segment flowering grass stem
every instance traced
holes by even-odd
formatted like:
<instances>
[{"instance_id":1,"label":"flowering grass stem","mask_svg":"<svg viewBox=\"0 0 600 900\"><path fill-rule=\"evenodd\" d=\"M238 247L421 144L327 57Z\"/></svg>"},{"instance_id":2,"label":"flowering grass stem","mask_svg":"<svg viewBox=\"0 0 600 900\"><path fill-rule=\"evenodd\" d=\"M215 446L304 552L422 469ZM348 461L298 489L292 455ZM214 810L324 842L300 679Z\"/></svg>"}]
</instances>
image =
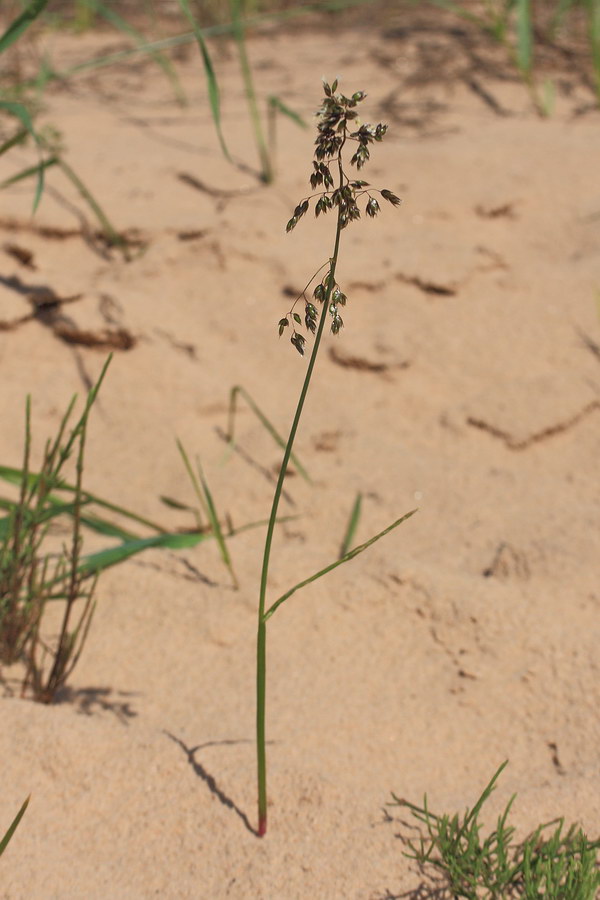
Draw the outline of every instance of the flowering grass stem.
<instances>
[{"instance_id":1,"label":"flowering grass stem","mask_svg":"<svg viewBox=\"0 0 600 900\"><path fill-rule=\"evenodd\" d=\"M405 515L371 539L293 587L267 608L267 585L277 513L286 474L327 321L331 318L331 331L336 336L344 325L338 308L346 305L347 298L337 284L336 277L342 230L361 216L357 200L367 194L366 214L373 219L379 211L379 204L371 194L366 181L349 179L344 169L343 152L347 142L355 142L359 146L349 162L360 170L370 157L369 144L383 139L388 126L358 125L356 107L366 96L361 90L350 97L336 94L337 80L331 85L324 83L325 96L318 114L316 149L310 181L312 190L321 185L325 189L299 203L285 229L290 232L315 200L315 216L335 209L337 213L334 246L330 258L321 268L326 267L326 273L313 292L314 303L305 295L314 277L296 300L288 314L278 322L279 337L291 326L291 343L300 354L304 355L306 337L296 330L296 325L302 326L302 318L294 309L303 298L305 305L304 325L315 338L276 483L264 547L258 608L257 644L256 713L258 789L258 836L264 836L267 829L266 695L267 621L281 604L301 588L357 555L397 526L412 514ZM395 207L401 200L389 190L377 192ZM338 167L335 180L329 166ZM321 303L320 314L315 303Z\"/></svg>"}]
</instances>

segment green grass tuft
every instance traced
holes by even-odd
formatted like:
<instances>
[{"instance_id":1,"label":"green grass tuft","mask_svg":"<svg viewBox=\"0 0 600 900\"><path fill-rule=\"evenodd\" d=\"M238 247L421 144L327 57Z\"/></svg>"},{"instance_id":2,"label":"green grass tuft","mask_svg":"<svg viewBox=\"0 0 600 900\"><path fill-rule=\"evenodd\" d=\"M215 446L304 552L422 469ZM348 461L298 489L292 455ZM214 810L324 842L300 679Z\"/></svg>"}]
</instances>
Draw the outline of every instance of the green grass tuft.
<instances>
[{"instance_id":1,"label":"green grass tuft","mask_svg":"<svg viewBox=\"0 0 600 900\"><path fill-rule=\"evenodd\" d=\"M600 886L600 871L598 855L600 839L590 841L579 826L572 825L566 830L562 818L540 825L522 842L514 842L515 829L507 823L516 795L512 796L493 830L485 838L479 818L483 807L495 788L497 780L508 763L503 762L471 810L467 809L463 816L431 813L425 796L422 808L393 795L394 802L388 805L408 808L425 831L418 841L406 840L409 850L405 855L417 861L421 870L426 874L431 870L442 876L451 897L469 900L576 900L596 900Z\"/></svg>"}]
</instances>

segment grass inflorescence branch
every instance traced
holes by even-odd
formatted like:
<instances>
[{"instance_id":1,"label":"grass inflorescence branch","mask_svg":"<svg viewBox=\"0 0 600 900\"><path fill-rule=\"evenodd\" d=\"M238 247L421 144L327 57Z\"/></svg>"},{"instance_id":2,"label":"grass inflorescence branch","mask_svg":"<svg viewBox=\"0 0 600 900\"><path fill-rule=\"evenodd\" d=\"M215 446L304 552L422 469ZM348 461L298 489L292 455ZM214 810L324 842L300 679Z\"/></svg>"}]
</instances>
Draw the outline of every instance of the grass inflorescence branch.
<instances>
[{"instance_id":1,"label":"grass inflorescence branch","mask_svg":"<svg viewBox=\"0 0 600 900\"><path fill-rule=\"evenodd\" d=\"M357 91L350 97L337 93L337 80L330 85L324 82L325 95L317 115L318 119L315 158L309 180L313 191L322 186L324 190L303 199L299 202L286 226L286 232L292 231L314 202L315 217L335 209L338 214L338 226L341 231L361 216L358 200L366 196L364 211L369 218L376 218L381 206L373 194L378 194L394 206L400 205L401 199L388 189L372 189L367 181L349 177L344 168L343 151L348 142L359 144L349 162L359 170L370 160L369 144L382 141L387 131L387 125L360 124L356 107L366 98L365 92ZM301 296L305 302L304 323L306 330L314 335L317 329L318 309L312 299L323 305L328 300L328 312L331 317L331 332L336 336L344 325L339 308L346 305L347 298L333 277L330 259L328 271L314 290L311 301L306 296L306 287L290 311L278 323L279 336L291 325L291 343L302 356L305 351L306 337L295 329L294 323L302 326L302 317L293 310ZM330 170L337 166L337 177Z\"/></svg>"}]
</instances>

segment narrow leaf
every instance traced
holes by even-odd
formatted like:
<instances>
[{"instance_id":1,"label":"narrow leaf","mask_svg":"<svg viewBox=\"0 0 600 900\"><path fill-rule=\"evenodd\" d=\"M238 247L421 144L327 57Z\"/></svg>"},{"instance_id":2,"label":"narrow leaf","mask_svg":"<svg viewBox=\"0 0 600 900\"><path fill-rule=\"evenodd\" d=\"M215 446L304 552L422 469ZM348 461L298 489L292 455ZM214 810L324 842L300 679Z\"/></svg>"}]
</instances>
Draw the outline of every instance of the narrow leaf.
<instances>
[{"instance_id":1,"label":"narrow leaf","mask_svg":"<svg viewBox=\"0 0 600 900\"><path fill-rule=\"evenodd\" d=\"M130 260L126 242L113 226L107 215L94 196L77 174L65 160L59 157L54 160L64 174L70 181L90 207L97 219L100 225L105 237L109 244L120 248L126 261Z\"/></svg>"},{"instance_id":2,"label":"narrow leaf","mask_svg":"<svg viewBox=\"0 0 600 900\"><path fill-rule=\"evenodd\" d=\"M32 0L25 8L21 14L10 24L4 33L0 38L0 55L18 39L46 7L48 0Z\"/></svg>"},{"instance_id":3,"label":"narrow leaf","mask_svg":"<svg viewBox=\"0 0 600 900\"><path fill-rule=\"evenodd\" d=\"M236 399L238 394L243 398L251 409L279 447L285 450L286 446L286 442L259 408L246 390L241 385L236 385L231 389L230 396L228 423L228 432L227 436L230 443L234 444L234 424L236 409ZM311 479L307 472L294 453L291 453L290 459L300 475L309 483L311 483Z\"/></svg>"},{"instance_id":4,"label":"narrow leaf","mask_svg":"<svg viewBox=\"0 0 600 900\"><path fill-rule=\"evenodd\" d=\"M4 836L0 841L0 856L2 855L8 845L26 810L30 800L30 795L25 800L20 809Z\"/></svg>"},{"instance_id":5,"label":"narrow leaf","mask_svg":"<svg viewBox=\"0 0 600 900\"><path fill-rule=\"evenodd\" d=\"M88 577L128 559L147 549L156 548L182 549L192 547L213 536L197 532L191 533L172 533L157 535L147 538L137 539L125 542L113 547L85 556L82 560L79 571L84 577Z\"/></svg>"},{"instance_id":6,"label":"narrow leaf","mask_svg":"<svg viewBox=\"0 0 600 900\"><path fill-rule=\"evenodd\" d=\"M353 505L345 534L341 546L339 558L343 558L349 551L357 529L360 520L362 500L362 494L358 492Z\"/></svg>"},{"instance_id":7,"label":"narrow leaf","mask_svg":"<svg viewBox=\"0 0 600 900\"><path fill-rule=\"evenodd\" d=\"M165 529L160 525L137 514L88 492L84 491L82 495L82 501L86 503L92 503L100 507L114 512L140 524L146 526L159 533L163 533ZM5 466L0 466L0 479L18 486L22 484L24 474L22 469ZM28 473L26 481L28 488L34 487L41 476L37 473ZM71 492L75 492L76 487L66 482L60 482L55 489ZM53 495L48 496L50 502L61 503L59 499Z\"/></svg>"},{"instance_id":8,"label":"narrow leaf","mask_svg":"<svg viewBox=\"0 0 600 900\"><path fill-rule=\"evenodd\" d=\"M24 127L34 140L40 151L40 161L38 165L31 170L27 170L19 176L4 182L0 187L5 187L32 174L37 174L37 182L33 205L33 211L35 212L39 204L44 186L44 171L47 166L54 163L49 161L44 161L41 155L42 144L40 138L34 128L32 120L26 107L19 103L4 101L0 101L0 108L19 119Z\"/></svg>"},{"instance_id":9,"label":"narrow leaf","mask_svg":"<svg viewBox=\"0 0 600 900\"><path fill-rule=\"evenodd\" d=\"M531 0L517 0L516 4L517 26L517 63L520 70L523 74L530 75L532 67L532 48L533 44L532 37L531 4Z\"/></svg>"},{"instance_id":10,"label":"narrow leaf","mask_svg":"<svg viewBox=\"0 0 600 900\"><path fill-rule=\"evenodd\" d=\"M48 168L57 164L59 159L56 157L51 157L47 159L40 161L40 163L22 170L14 175L6 179L0 183L0 189L4 189L30 177L37 175L39 179L41 173L42 173Z\"/></svg>"},{"instance_id":11,"label":"narrow leaf","mask_svg":"<svg viewBox=\"0 0 600 900\"><path fill-rule=\"evenodd\" d=\"M278 96L270 95L268 99L268 103L270 107L288 117L300 127L304 129L308 128L308 124L300 115L285 104Z\"/></svg>"},{"instance_id":12,"label":"narrow leaf","mask_svg":"<svg viewBox=\"0 0 600 900\"><path fill-rule=\"evenodd\" d=\"M175 509L180 511L195 512L194 508L189 505L177 500L177 499L161 494L159 498L163 504L170 508Z\"/></svg>"},{"instance_id":13,"label":"narrow leaf","mask_svg":"<svg viewBox=\"0 0 600 900\"><path fill-rule=\"evenodd\" d=\"M212 531L218 544L222 559L231 576L235 589L239 587L238 582L233 567L232 562L221 527L215 505L201 466L199 459L197 459L197 469L205 496L208 516L211 525Z\"/></svg>"},{"instance_id":14,"label":"narrow leaf","mask_svg":"<svg viewBox=\"0 0 600 900\"><path fill-rule=\"evenodd\" d=\"M17 131L11 138L7 139L4 143L0 145L0 156L7 152L13 147L18 145L22 143L26 138L28 133L26 129L22 129Z\"/></svg>"},{"instance_id":15,"label":"narrow leaf","mask_svg":"<svg viewBox=\"0 0 600 900\"><path fill-rule=\"evenodd\" d=\"M297 584L273 603L264 615L263 621L267 621L281 604L301 588L313 582L334 569L361 553L377 541L393 530L413 515L418 510L414 509L397 520L385 529L367 541L347 553L340 559L334 562L308 578Z\"/></svg>"},{"instance_id":16,"label":"narrow leaf","mask_svg":"<svg viewBox=\"0 0 600 900\"><path fill-rule=\"evenodd\" d=\"M202 31L198 25L191 11L188 0L178 0L179 6L192 27L202 57L206 78L212 115L220 145L224 156L231 162L230 155L225 142L221 126L220 97L218 84L208 49Z\"/></svg>"},{"instance_id":17,"label":"narrow leaf","mask_svg":"<svg viewBox=\"0 0 600 900\"><path fill-rule=\"evenodd\" d=\"M192 466L187 453L180 440L177 437L176 443L192 485L195 494L202 510L208 519L208 510L206 500L198 480ZM198 511L194 510L199 531L202 526L202 519Z\"/></svg>"}]
</instances>

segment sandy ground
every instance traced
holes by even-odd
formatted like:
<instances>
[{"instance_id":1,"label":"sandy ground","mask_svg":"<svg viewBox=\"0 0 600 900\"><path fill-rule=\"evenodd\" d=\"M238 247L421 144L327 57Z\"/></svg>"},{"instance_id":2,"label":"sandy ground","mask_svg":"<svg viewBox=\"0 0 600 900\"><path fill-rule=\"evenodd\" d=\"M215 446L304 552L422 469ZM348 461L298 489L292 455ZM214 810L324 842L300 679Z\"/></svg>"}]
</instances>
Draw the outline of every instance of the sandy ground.
<instances>
[{"instance_id":1,"label":"sandy ground","mask_svg":"<svg viewBox=\"0 0 600 900\"><path fill-rule=\"evenodd\" d=\"M389 137L374 152L367 179L402 196L404 205L347 229L338 277L349 298L343 333L324 345L296 447L314 482L290 477L281 512L298 517L278 529L269 587L271 599L336 557L355 494L364 494L359 543L415 506L419 513L369 551L289 600L269 624L269 833L255 837L254 637L263 529L247 531L230 542L241 589L233 590L213 544L178 553L153 551L105 573L98 586L98 609L84 654L59 702L49 708L18 697L18 669L6 670L0 707L1 821L6 826L27 793L33 794L28 812L2 861L0 895L7 900L125 898L439 898L402 851L408 814L387 806L392 792L450 813L472 803L501 762L510 759L485 821L517 791L514 819L520 834L557 815L581 822L592 837L600 833L599 721L600 335L600 118L574 68L559 74L555 113L543 121L502 59L419 14L390 14L375 25L337 29L333 19L315 19L310 28L259 31L249 45L261 97L273 92L307 118L319 103L321 75L341 76L343 90L366 89L365 119L390 123ZM282 229L307 187L314 133L280 122L277 182L268 189L221 158L194 47L176 64L190 105L180 108L160 70L148 63L112 68L50 89L43 118L62 131L70 163L98 196L119 230L136 230L148 248L128 262L94 242L91 213L59 171L48 171L48 190L33 220L31 184L15 186L0 196L0 319L7 323L29 312L28 296L40 287L81 299L60 308L59 324L81 330L123 329L136 340L129 349L117 349L90 423L86 488L174 528L193 527L190 517L161 505L160 494L194 502L174 439L200 455L218 505L238 525L267 517L280 450L243 405L238 420L238 453L225 455L228 392L243 384L283 433L289 426L306 363L274 327L297 292L331 253L333 219L304 220L290 236ZM7 465L21 462L24 397L32 393L37 457L72 393L84 391L101 369L107 350L67 343L53 323L33 320L0 334L0 459ZM236 158L253 168L255 159L237 64L230 48L215 47L223 94L223 126ZM65 66L116 45L114 39L47 37ZM32 159L23 149L2 158L2 178ZM6 249L9 244L33 253L29 269Z\"/></svg>"}]
</instances>

